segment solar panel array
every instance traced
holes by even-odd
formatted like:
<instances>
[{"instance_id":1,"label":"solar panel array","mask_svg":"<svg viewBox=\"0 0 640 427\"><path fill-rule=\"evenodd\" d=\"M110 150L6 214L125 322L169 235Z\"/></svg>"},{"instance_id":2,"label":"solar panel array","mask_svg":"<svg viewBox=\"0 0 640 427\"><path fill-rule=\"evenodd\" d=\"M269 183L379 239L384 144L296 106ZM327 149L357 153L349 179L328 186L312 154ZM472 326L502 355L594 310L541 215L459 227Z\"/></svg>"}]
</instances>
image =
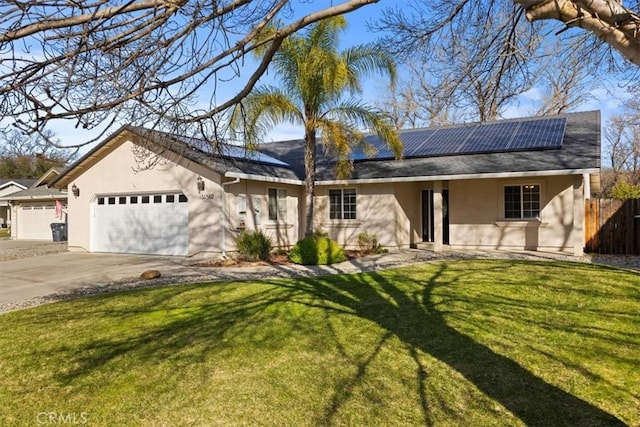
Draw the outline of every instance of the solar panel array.
<instances>
[{"instance_id":1,"label":"solar panel array","mask_svg":"<svg viewBox=\"0 0 640 427\"><path fill-rule=\"evenodd\" d=\"M221 155L224 157L232 159L264 164L273 166L286 167L290 167L290 165L276 158L255 150L247 150L245 147L228 144L221 144L218 148L213 148L209 143L202 139L175 135L173 136L190 146L206 152L213 155Z\"/></svg>"},{"instance_id":2,"label":"solar panel array","mask_svg":"<svg viewBox=\"0 0 640 427\"><path fill-rule=\"evenodd\" d=\"M566 118L546 118L520 121L509 121L490 123L484 123L441 128L431 128L401 132L400 137L404 145L404 158L454 155L535 150L561 148L566 126ZM368 155L362 150L354 150L352 160L379 159L393 159L394 155L377 136L368 136L365 140L377 150L376 154Z\"/></svg>"}]
</instances>

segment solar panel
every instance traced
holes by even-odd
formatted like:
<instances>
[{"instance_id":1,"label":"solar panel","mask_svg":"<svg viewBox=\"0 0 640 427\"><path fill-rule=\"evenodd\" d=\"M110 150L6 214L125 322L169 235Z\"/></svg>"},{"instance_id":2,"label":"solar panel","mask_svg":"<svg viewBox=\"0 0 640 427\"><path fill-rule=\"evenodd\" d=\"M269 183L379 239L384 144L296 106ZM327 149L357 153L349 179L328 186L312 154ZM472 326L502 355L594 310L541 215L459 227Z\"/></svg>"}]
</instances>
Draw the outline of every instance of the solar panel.
<instances>
[{"instance_id":1,"label":"solar panel","mask_svg":"<svg viewBox=\"0 0 640 427\"><path fill-rule=\"evenodd\" d=\"M431 128L401 132L400 137L404 145L404 158L502 152L560 148L563 141L567 118L542 118L540 119L515 120L500 122L472 124L440 128ZM394 155L377 136L369 136L364 140L378 150L374 156L367 156L363 150L355 150L352 157L354 161L369 159L393 159Z\"/></svg>"},{"instance_id":2,"label":"solar panel","mask_svg":"<svg viewBox=\"0 0 640 427\"><path fill-rule=\"evenodd\" d=\"M259 163L276 166L286 167L290 167L290 165L280 160L266 154L252 150L248 150L241 146L226 144L222 144L218 147L214 148L206 141L202 139L176 135L173 136L190 146L204 151L212 155L221 155L228 158L239 160L249 161Z\"/></svg>"},{"instance_id":3,"label":"solar panel","mask_svg":"<svg viewBox=\"0 0 640 427\"><path fill-rule=\"evenodd\" d=\"M221 147L221 152L223 156L235 159L251 161L271 165L277 166L290 167L287 163L266 154L257 151L249 150L240 146L225 145Z\"/></svg>"}]
</instances>

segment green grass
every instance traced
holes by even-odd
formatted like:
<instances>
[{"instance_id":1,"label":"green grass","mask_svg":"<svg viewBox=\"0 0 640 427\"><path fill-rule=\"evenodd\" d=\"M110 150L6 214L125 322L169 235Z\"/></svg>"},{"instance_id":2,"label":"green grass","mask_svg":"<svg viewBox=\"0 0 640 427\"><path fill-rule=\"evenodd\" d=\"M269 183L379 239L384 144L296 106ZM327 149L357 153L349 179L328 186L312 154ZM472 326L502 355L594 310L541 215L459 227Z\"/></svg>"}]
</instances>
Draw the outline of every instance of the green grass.
<instances>
[{"instance_id":1,"label":"green grass","mask_svg":"<svg viewBox=\"0 0 640 427\"><path fill-rule=\"evenodd\" d=\"M457 261L433 263L377 273L294 280L169 286L62 302L0 316L0 425L36 425L50 415L102 426L155 425L433 425L437 426L538 425L640 425L640 275L627 271L576 263L508 261Z\"/></svg>"},{"instance_id":2,"label":"green grass","mask_svg":"<svg viewBox=\"0 0 640 427\"><path fill-rule=\"evenodd\" d=\"M7 238L9 238L11 235L11 229L9 228L0 228L0 239Z\"/></svg>"}]
</instances>

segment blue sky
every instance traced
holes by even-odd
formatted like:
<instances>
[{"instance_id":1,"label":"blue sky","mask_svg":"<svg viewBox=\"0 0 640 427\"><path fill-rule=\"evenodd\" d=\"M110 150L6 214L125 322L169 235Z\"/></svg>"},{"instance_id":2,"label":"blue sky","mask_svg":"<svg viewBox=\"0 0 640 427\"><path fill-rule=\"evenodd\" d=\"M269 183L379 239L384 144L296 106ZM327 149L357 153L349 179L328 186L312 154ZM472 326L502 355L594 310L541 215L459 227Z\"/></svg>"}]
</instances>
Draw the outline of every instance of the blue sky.
<instances>
[{"instance_id":1,"label":"blue sky","mask_svg":"<svg viewBox=\"0 0 640 427\"><path fill-rule=\"evenodd\" d=\"M358 10L346 15L349 25L346 32L342 35L343 47L364 43L374 40L378 35L367 30L366 25L367 21L380 15L383 9L396 6L401 7L406 4L404 0L384 0L376 4L364 6ZM621 101L610 95L603 87L592 92L592 99L579 108L580 111L597 109L602 111L603 121L603 127L609 115L617 110ZM87 131L75 129L70 121L59 123L52 123L50 129L54 131L64 145L71 145L81 143L98 135L98 131ZM512 106L505 111L503 116L507 118L528 116L532 114L532 104L541 97L538 90L534 88L521 96L517 105ZM385 88L387 83L378 77L365 82L362 97L366 102L374 103L381 98L380 88ZM288 125L281 125L276 128L267 136L266 141L289 139L297 139L302 137L302 130ZM221 102L227 99L237 91L242 80L247 77L241 76L239 80L218 84L216 96L217 101ZM331 4L332 0L317 0L311 3L307 3L303 0L299 0L297 12L302 13ZM212 97L210 93L203 97L203 102L207 102ZM263 82L270 82L271 78L268 74ZM246 58L249 65L253 62L253 58ZM117 130L113 128L111 132Z\"/></svg>"}]
</instances>

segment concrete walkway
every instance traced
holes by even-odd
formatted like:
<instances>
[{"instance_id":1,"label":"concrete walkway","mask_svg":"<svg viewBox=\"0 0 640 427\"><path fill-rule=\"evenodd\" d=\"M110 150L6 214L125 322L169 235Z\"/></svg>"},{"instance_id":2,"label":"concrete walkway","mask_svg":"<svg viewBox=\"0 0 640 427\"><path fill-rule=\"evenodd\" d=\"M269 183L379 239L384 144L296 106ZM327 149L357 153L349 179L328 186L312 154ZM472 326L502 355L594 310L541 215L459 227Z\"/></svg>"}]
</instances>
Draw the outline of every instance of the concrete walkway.
<instances>
[{"instance_id":1,"label":"concrete walkway","mask_svg":"<svg viewBox=\"0 0 640 427\"><path fill-rule=\"evenodd\" d=\"M558 259L572 261L590 262L589 258L576 258L565 255L536 252L446 252L437 254L428 251L407 249L395 252L358 258L329 266L306 266L291 264L280 264L236 267L196 267L197 260L180 257L65 252L0 261L0 313L53 301L138 287L153 286L185 282L198 282L228 280L255 280L282 277L308 277L328 274L355 273L381 270L415 263L441 259L480 258L499 258L549 260ZM139 279L140 274L147 270L160 270L162 278L145 281ZM2 249L16 246L5 241L0 241L0 260L2 260Z\"/></svg>"}]
</instances>

